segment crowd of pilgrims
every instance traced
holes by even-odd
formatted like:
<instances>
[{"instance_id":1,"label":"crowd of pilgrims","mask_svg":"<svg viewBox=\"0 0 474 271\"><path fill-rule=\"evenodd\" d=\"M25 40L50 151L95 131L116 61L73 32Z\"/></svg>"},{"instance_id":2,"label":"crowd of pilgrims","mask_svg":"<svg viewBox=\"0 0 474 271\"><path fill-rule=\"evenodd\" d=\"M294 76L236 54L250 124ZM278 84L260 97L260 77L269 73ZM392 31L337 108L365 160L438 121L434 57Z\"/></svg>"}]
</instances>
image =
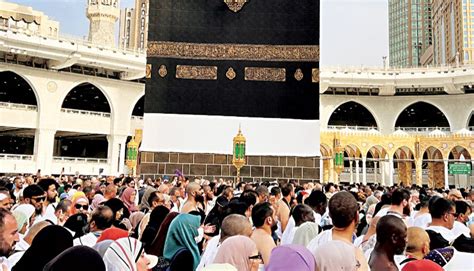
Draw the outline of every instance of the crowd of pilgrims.
<instances>
[{"instance_id":1,"label":"crowd of pilgrims","mask_svg":"<svg viewBox=\"0 0 474 271\"><path fill-rule=\"evenodd\" d=\"M80 271L205 270L271 271L280 270L309 271L314 270L474 270L474 219L472 213L474 190L463 189L437 190L413 186L409 188L354 184L350 185L286 182L240 183L236 185L226 180L189 179L178 174L171 179L144 179L125 177L60 176L56 177L17 176L0 179L0 262L2 270L23 271Z\"/></svg>"}]
</instances>

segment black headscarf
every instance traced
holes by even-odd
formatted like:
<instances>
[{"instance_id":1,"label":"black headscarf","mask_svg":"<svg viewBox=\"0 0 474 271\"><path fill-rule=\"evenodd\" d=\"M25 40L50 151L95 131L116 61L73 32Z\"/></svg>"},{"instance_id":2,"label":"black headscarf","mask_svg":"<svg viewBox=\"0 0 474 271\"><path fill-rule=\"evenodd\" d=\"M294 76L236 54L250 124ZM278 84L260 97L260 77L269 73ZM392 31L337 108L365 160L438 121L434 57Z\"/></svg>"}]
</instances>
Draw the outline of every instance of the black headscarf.
<instances>
[{"instance_id":1,"label":"black headscarf","mask_svg":"<svg viewBox=\"0 0 474 271\"><path fill-rule=\"evenodd\" d=\"M170 212L165 218L161 225L157 235L150 248L148 253L155 256L162 257L163 255L165 242L171 222L181 213L175 212Z\"/></svg>"},{"instance_id":2,"label":"black headscarf","mask_svg":"<svg viewBox=\"0 0 474 271\"><path fill-rule=\"evenodd\" d=\"M44 228L40 231L38 233L33 240L31 246L27 249L22 257L12 269L12 271L42 271L45 265L51 260L65 250L73 246L73 238L70 232L66 229L60 226L55 225L51 225Z\"/></svg>"},{"instance_id":3,"label":"black headscarf","mask_svg":"<svg viewBox=\"0 0 474 271\"><path fill-rule=\"evenodd\" d=\"M148 252L150 248L152 243L155 239L157 237L158 231L163 221L168 214L169 213L169 209L164 206L156 206L158 207L154 208L150 215L150 218L148 223L143 233L141 240L140 240L144 245L145 252L149 253Z\"/></svg>"},{"instance_id":4,"label":"black headscarf","mask_svg":"<svg viewBox=\"0 0 474 271\"><path fill-rule=\"evenodd\" d=\"M215 226L216 230L212 233L207 233L208 236L215 236L219 234L220 228L222 222L225 217L227 206L229 203L228 199L224 196L220 196L216 199L216 203L205 219L204 224L210 224Z\"/></svg>"},{"instance_id":5,"label":"black headscarf","mask_svg":"<svg viewBox=\"0 0 474 271\"><path fill-rule=\"evenodd\" d=\"M73 238L77 238L82 236L85 235L87 226L88 224L88 219L86 214L79 213L71 216L67 219L64 225L64 227L74 232L75 233L73 237Z\"/></svg>"},{"instance_id":6,"label":"black headscarf","mask_svg":"<svg viewBox=\"0 0 474 271\"><path fill-rule=\"evenodd\" d=\"M43 271L85 271L83 270L92 271L105 271L106 269L104 262L102 258L97 251L93 249L86 246L76 246L68 249L63 252L53 259L44 267Z\"/></svg>"},{"instance_id":7,"label":"black headscarf","mask_svg":"<svg viewBox=\"0 0 474 271\"><path fill-rule=\"evenodd\" d=\"M123 213L122 219L123 218L129 218L130 214L127 207L124 204L120 199L116 198L112 198L103 203L105 204L104 205L109 207L112 209L114 220L116 217L116 213L122 209Z\"/></svg>"}]
</instances>

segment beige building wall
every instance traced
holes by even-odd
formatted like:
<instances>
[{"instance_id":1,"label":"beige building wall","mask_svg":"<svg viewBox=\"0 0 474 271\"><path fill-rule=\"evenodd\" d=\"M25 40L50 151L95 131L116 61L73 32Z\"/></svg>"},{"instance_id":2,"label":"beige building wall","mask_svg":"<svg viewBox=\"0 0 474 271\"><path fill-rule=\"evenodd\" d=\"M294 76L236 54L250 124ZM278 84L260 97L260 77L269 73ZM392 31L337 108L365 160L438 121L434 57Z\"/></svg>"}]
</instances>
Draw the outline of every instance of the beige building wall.
<instances>
[{"instance_id":1,"label":"beige building wall","mask_svg":"<svg viewBox=\"0 0 474 271\"><path fill-rule=\"evenodd\" d=\"M147 47L148 31L148 24L149 0L135 0L135 13L136 11L135 20L135 33L133 41L136 47L135 48L141 51L145 51Z\"/></svg>"},{"instance_id":2,"label":"beige building wall","mask_svg":"<svg viewBox=\"0 0 474 271\"><path fill-rule=\"evenodd\" d=\"M1 2L0 17L0 27L5 28L9 28L13 30L22 31L31 34L49 37L58 37L59 31L59 22L52 20L42 12L34 10L30 7L8 2Z\"/></svg>"},{"instance_id":3,"label":"beige building wall","mask_svg":"<svg viewBox=\"0 0 474 271\"><path fill-rule=\"evenodd\" d=\"M120 22L120 47L126 49L134 50L138 50L145 53L147 47L148 31L148 24L149 0L135 0L135 8L126 8L121 11ZM124 46L123 42L125 40L129 40L130 42ZM128 20L130 20L130 28L128 28Z\"/></svg>"},{"instance_id":4,"label":"beige building wall","mask_svg":"<svg viewBox=\"0 0 474 271\"><path fill-rule=\"evenodd\" d=\"M440 65L445 65L470 64L474 63L473 59L474 39L474 33L472 33L474 24L474 3L471 4L471 1L455 0L433 0L432 5L434 37L434 56L435 64Z\"/></svg>"},{"instance_id":5,"label":"beige building wall","mask_svg":"<svg viewBox=\"0 0 474 271\"><path fill-rule=\"evenodd\" d=\"M135 21L136 23L135 16L135 9L131 8L126 8L121 10L120 17L119 40L119 48L124 49L129 49L133 48L133 44L132 42L135 26Z\"/></svg>"}]
</instances>

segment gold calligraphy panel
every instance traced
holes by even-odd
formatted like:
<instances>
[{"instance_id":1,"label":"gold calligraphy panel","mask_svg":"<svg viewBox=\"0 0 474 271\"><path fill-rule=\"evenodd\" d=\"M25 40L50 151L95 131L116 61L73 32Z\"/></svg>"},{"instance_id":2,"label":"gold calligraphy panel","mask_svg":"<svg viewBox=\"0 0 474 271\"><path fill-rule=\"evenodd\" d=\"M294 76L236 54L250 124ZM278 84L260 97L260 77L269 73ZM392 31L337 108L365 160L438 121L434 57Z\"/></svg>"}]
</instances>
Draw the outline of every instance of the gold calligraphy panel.
<instances>
[{"instance_id":1,"label":"gold calligraphy panel","mask_svg":"<svg viewBox=\"0 0 474 271\"><path fill-rule=\"evenodd\" d=\"M207 80L217 80L217 67L215 66L199 66L181 65L177 65L176 68L176 78L181 79Z\"/></svg>"},{"instance_id":2,"label":"gold calligraphy panel","mask_svg":"<svg viewBox=\"0 0 474 271\"><path fill-rule=\"evenodd\" d=\"M195 43L150 41L148 44L147 55L151 57L190 59L225 60L242 60L265 61L319 61L319 46L315 45L263 45L241 44L205 44Z\"/></svg>"},{"instance_id":3,"label":"gold calligraphy panel","mask_svg":"<svg viewBox=\"0 0 474 271\"><path fill-rule=\"evenodd\" d=\"M286 72L285 68L272 68L252 67L246 67L245 70L245 80L250 81L266 81L285 82L286 80Z\"/></svg>"}]
</instances>

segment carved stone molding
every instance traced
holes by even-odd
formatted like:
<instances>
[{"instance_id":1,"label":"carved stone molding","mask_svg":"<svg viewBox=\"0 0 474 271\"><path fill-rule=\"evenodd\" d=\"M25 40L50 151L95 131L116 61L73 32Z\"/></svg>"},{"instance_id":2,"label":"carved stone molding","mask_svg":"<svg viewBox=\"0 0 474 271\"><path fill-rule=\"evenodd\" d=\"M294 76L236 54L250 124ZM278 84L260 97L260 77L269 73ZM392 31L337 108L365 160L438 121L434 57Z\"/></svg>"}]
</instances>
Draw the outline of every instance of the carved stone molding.
<instances>
[{"instance_id":1,"label":"carved stone molding","mask_svg":"<svg viewBox=\"0 0 474 271\"><path fill-rule=\"evenodd\" d=\"M285 68L272 68L252 67L246 67L245 70L245 80L250 81L264 81L285 82L286 80L286 72Z\"/></svg>"},{"instance_id":2,"label":"carved stone molding","mask_svg":"<svg viewBox=\"0 0 474 271\"><path fill-rule=\"evenodd\" d=\"M234 12L237 12L241 10L245 4L246 4L247 0L224 0L224 1L227 5L230 10Z\"/></svg>"},{"instance_id":3,"label":"carved stone molding","mask_svg":"<svg viewBox=\"0 0 474 271\"><path fill-rule=\"evenodd\" d=\"M161 65L159 69L159 74L163 79L167 74L167 69L165 65Z\"/></svg>"},{"instance_id":4,"label":"carved stone molding","mask_svg":"<svg viewBox=\"0 0 474 271\"><path fill-rule=\"evenodd\" d=\"M301 61L319 61L319 46L315 45L263 45L241 44L207 44L195 43L151 41L148 44L147 53L148 57L174 58L185 59L225 60L242 60L265 61L290 61L294 62Z\"/></svg>"},{"instance_id":5,"label":"carved stone molding","mask_svg":"<svg viewBox=\"0 0 474 271\"><path fill-rule=\"evenodd\" d=\"M314 68L313 70L312 68L312 82L314 83L318 83L319 81L320 72L319 69Z\"/></svg>"},{"instance_id":6,"label":"carved stone molding","mask_svg":"<svg viewBox=\"0 0 474 271\"><path fill-rule=\"evenodd\" d=\"M177 65L176 68L176 78L181 79L205 80L217 80L217 67L215 66L199 66L181 65Z\"/></svg>"},{"instance_id":7,"label":"carved stone molding","mask_svg":"<svg viewBox=\"0 0 474 271\"><path fill-rule=\"evenodd\" d=\"M231 67L227 70L226 75L226 76L229 80L233 80L236 76L236 74L233 68Z\"/></svg>"},{"instance_id":8,"label":"carved stone molding","mask_svg":"<svg viewBox=\"0 0 474 271\"><path fill-rule=\"evenodd\" d=\"M294 76L297 81L301 81L302 80L304 76L302 71L299 67L295 72Z\"/></svg>"}]
</instances>

